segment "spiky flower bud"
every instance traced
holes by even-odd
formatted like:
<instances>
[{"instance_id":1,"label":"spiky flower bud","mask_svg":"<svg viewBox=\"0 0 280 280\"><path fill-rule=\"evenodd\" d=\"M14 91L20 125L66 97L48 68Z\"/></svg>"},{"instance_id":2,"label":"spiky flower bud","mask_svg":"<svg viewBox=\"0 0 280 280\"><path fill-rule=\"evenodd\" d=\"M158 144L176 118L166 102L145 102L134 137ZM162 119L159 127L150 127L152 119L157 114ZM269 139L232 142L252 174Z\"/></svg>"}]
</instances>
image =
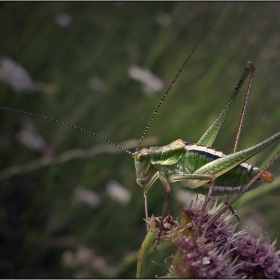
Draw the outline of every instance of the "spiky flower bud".
<instances>
[{"instance_id":1,"label":"spiky flower bud","mask_svg":"<svg viewBox=\"0 0 280 280\"><path fill-rule=\"evenodd\" d=\"M223 204L217 206L217 202L209 201L206 206L204 213L202 213L202 208L203 202L197 201L183 208L183 213L182 220L180 225L169 216L168 220L172 222L168 224L165 219L164 229L158 230L157 244L164 240L177 244L178 249L173 259L169 275L170 276L181 278L257 278L280 278L280 262L279 257L280 251L275 251L276 240L271 244L263 241L263 236L256 238L248 230L236 231L237 225L237 221L232 224L233 214L222 214L214 223L209 226L209 222ZM155 223L157 228L158 223Z\"/></svg>"}]
</instances>

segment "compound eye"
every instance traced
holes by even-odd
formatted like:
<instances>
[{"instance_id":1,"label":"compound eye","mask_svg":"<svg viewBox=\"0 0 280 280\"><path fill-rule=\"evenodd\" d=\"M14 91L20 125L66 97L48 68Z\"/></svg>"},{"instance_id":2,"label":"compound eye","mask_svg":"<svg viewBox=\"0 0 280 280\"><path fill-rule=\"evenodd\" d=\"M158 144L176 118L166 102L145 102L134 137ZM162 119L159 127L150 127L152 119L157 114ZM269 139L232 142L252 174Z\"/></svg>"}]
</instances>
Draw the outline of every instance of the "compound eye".
<instances>
[{"instance_id":1,"label":"compound eye","mask_svg":"<svg viewBox=\"0 0 280 280\"><path fill-rule=\"evenodd\" d=\"M137 155L136 158L137 161L140 162L144 161L145 157L145 155L141 153Z\"/></svg>"}]
</instances>

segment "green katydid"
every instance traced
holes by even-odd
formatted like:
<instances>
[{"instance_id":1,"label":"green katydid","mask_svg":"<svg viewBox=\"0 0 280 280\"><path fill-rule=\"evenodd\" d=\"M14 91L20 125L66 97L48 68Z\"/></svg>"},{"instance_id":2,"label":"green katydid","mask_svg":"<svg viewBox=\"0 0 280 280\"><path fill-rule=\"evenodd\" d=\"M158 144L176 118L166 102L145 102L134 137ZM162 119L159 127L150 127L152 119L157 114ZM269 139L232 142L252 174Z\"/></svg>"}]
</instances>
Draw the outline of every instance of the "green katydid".
<instances>
[{"instance_id":1,"label":"green katydid","mask_svg":"<svg viewBox=\"0 0 280 280\"><path fill-rule=\"evenodd\" d=\"M236 152L239 138L254 77L255 67L252 62L248 62L242 74L238 83L228 101L218 117L206 131L196 144L192 144L179 139L166 146L160 147L152 147L149 149L143 149L134 153L135 163L137 178L137 182L144 190L145 195L158 177L162 181L167 193L166 206L171 191L170 183L178 181L184 186L193 190L198 193L207 194L211 183L212 187L211 195L228 195L241 192L244 187L260 172L259 168L244 162L274 142L280 139L280 132L254 146L238 152ZM228 114L239 91L249 73L251 73L249 84L241 117L233 154L227 155L210 148L219 132ZM258 178L268 182L272 182L274 178L272 173L265 171ZM257 187L255 183L250 189ZM165 214L166 205L163 211Z\"/></svg>"},{"instance_id":2,"label":"green katydid","mask_svg":"<svg viewBox=\"0 0 280 280\"><path fill-rule=\"evenodd\" d=\"M237 85L224 108L218 117L206 131L196 144L191 144L180 139L176 140L168 145L160 147L153 147L140 149L140 145L152 121L164 99L180 73L189 59L216 19L215 19L194 48L160 102L145 130L134 153L127 150L110 140L97 134L67 123L43 116L10 108L0 107L2 109L38 117L60 123L90 134L103 140L119 148L134 158L136 171L136 181L143 189L145 200L145 214L148 219L146 195L153 184L158 178L163 184L167 193L166 201L163 212L164 215L171 190L170 183L178 181L184 186L193 190L198 193L206 194L211 186L213 195L225 195L229 194L240 193L244 187L254 176L260 176L259 178L268 182L273 182L273 176L270 172L264 171L261 175L258 168L244 162L280 138L280 132L258 144L242 151L236 152L249 97L251 91L254 75L255 67L251 62L247 63L246 67ZM250 73L250 80L241 117L233 153L228 156L211 148L234 102L241 87ZM251 188L252 189L258 185L254 184Z\"/></svg>"}]
</instances>

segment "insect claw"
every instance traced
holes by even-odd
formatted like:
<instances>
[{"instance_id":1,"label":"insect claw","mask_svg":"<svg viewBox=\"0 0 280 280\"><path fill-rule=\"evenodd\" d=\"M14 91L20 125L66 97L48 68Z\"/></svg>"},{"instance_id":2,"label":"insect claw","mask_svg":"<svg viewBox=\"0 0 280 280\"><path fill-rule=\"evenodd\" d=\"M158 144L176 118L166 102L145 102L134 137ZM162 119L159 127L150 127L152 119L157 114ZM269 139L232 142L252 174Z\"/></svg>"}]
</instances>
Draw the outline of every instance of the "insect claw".
<instances>
[{"instance_id":1,"label":"insect claw","mask_svg":"<svg viewBox=\"0 0 280 280\"><path fill-rule=\"evenodd\" d=\"M236 211L231 207L233 206L230 206L229 209L231 212L233 216L235 216L238 222L239 224L240 222L240 220L237 214L236 215ZM228 196L225 196L223 200L223 204L226 206L228 203Z\"/></svg>"}]
</instances>

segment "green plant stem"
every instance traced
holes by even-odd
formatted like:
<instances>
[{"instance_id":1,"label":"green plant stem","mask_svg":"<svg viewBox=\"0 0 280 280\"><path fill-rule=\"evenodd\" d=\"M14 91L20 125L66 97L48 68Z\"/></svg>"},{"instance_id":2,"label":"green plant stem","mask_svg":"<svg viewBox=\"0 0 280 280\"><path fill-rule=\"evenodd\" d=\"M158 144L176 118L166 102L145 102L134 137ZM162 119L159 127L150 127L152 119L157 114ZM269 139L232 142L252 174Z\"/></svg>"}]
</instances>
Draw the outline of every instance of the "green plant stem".
<instances>
[{"instance_id":1,"label":"green plant stem","mask_svg":"<svg viewBox=\"0 0 280 280\"><path fill-rule=\"evenodd\" d=\"M145 278L144 275L146 262L147 258L150 249L151 243L152 245L156 237L156 232L153 232L149 230L141 246L140 251L138 256L137 269L136 278Z\"/></svg>"}]
</instances>

